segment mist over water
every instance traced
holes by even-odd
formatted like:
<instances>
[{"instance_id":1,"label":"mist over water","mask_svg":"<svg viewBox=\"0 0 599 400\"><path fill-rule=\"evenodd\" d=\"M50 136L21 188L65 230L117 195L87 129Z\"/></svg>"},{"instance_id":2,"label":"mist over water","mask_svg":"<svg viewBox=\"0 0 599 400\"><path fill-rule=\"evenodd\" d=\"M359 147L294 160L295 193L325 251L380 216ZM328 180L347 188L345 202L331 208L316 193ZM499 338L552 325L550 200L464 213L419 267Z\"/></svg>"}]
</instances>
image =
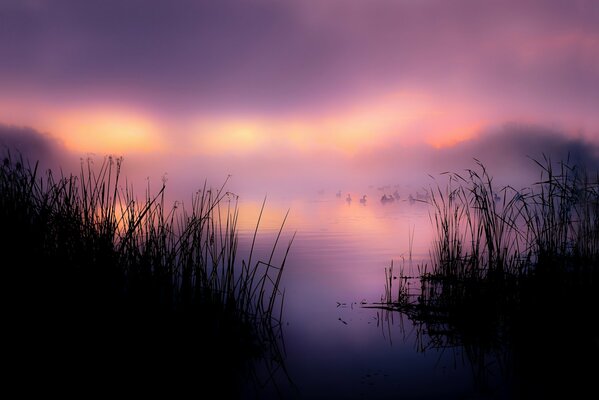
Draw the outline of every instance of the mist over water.
<instances>
[{"instance_id":1,"label":"mist over water","mask_svg":"<svg viewBox=\"0 0 599 400\"><path fill-rule=\"evenodd\" d=\"M173 201L188 201L195 192L205 186L214 188L223 187L246 200L257 200L266 197L272 200L287 200L310 197L315 193L332 194L341 191L344 198L350 192L356 202L366 193L371 201L385 193L374 190L385 187L389 195L399 187L404 194L422 192L436 186L445 179L442 174L448 171L466 175L468 169L476 169L476 159L485 166L499 188L508 184L517 189L538 181L540 171L534 160L541 161L548 156L554 161L564 161L593 170L599 166L599 147L596 136L573 136L565 132L536 125L507 124L492 130L480 132L478 137L448 147L436 148L426 145L408 146L392 141L377 149L367 148L355 154L322 151L307 153L274 147L270 150L249 154L214 155L163 153L150 154L131 152L106 154L94 153L76 153L64 147L62 142L51 135L29 127L0 125L0 147L10 149L16 154L21 153L32 162L39 161L42 168L62 169L66 173L78 173L82 162L92 161L99 165L107 155L123 158L122 175L141 192L150 184L150 188L159 189L164 181L167 185L167 196Z\"/></svg>"},{"instance_id":2,"label":"mist over water","mask_svg":"<svg viewBox=\"0 0 599 400\"><path fill-rule=\"evenodd\" d=\"M437 148L425 145L407 146L392 142L380 149L349 155L332 152L303 153L287 150L273 150L250 155L217 156L165 155L126 155L124 167L128 177L142 183L148 180L154 185L160 184L162 178L167 178L169 195L175 199L183 200L206 183L210 186L219 187L226 181L226 189L245 199L288 199L309 197L316 193L334 194L341 190L344 198L349 192L357 201L366 193L371 201L383 195L375 190L384 187L390 196L398 186L404 194L422 192L443 183L447 178L441 174L449 172L467 175L467 169L477 169L477 160L483 164L499 188L509 185L518 190L534 183L540 178L540 170L534 160L542 162L545 156L556 162L563 161L593 170L599 167L599 146L595 138L573 137L557 130L538 126L507 124L492 131L481 132L479 137L449 147Z\"/></svg>"}]
</instances>

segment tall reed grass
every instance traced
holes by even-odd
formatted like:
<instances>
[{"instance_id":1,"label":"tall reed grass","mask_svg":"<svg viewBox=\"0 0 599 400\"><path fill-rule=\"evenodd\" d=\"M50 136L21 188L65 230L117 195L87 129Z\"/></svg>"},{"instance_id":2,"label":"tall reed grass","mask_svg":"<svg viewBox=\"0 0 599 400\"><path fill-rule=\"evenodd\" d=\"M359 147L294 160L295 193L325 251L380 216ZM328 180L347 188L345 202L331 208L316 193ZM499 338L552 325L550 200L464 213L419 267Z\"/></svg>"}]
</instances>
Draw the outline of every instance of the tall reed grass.
<instances>
[{"instance_id":1,"label":"tall reed grass","mask_svg":"<svg viewBox=\"0 0 599 400\"><path fill-rule=\"evenodd\" d=\"M0 236L5 292L11 312L11 329L19 343L28 337L31 355L45 354L44 359L58 355L59 350L51 350L58 342L76 362L83 362L77 348L88 351L91 358L113 357L111 368L126 370L123 364L130 363L145 373L163 378L169 374L210 383L235 380L233 375L246 370L252 359L263 356L271 360L282 361L278 340L283 297L280 282L291 243L275 258L280 239L275 240L269 260L242 259L238 253L237 196L225 190L225 184L215 189L204 184L188 204L176 203L169 208L165 199L165 183L153 194L149 184L142 199L137 198L132 187L121 175L122 159L107 157L97 167L92 159L83 160L78 175L43 173L20 157L16 159L7 151L0 168Z\"/></svg>"},{"instance_id":2,"label":"tall reed grass","mask_svg":"<svg viewBox=\"0 0 599 400\"><path fill-rule=\"evenodd\" d=\"M385 290L380 303L370 306L403 312L415 325L419 333L418 349L457 349L468 358L476 372L485 371L490 362L499 363L502 373L511 376L515 397L547 397L558 388L582 395L593 387L597 371L596 361L599 351L596 329L599 304L599 172L592 173L568 160L555 162L545 155L542 160L532 160L540 171L539 181L521 189L505 186L498 188L484 165L475 159L476 167L461 174L447 173L447 184L435 184L430 191L430 219L436 233L430 252L431 265L418 265L418 285L406 286L403 270L393 273L393 266L385 271ZM536 371L535 379L531 379L531 371Z\"/></svg>"},{"instance_id":3,"label":"tall reed grass","mask_svg":"<svg viewBox=\"0 0 599 400\"><path fill-rule=\"evenodd\" d=\"M591 175L585 169L565 161L554 163L547 156L542 161L532 160L540 169L540 179L526 188L518 189L508 186L497 188L485 166L476 159L477 168L463 174L449 173L446 186L438 184L430 189L431 221L436 232L431 251L431 265L418 266L420 286L414 293L405 283L406 278L401 270L397 281L391 269L385 272L385 291L380 303L386 308L405 311L417 321L446 326L449 321L455 327L483 330L489 335L495 335L511 323L514 315L521 315L542 304L561 309L566 303L579 310L584 309L587 314L599 305L597 293L597 277L599 266L599 174Z\"/></svg>"}]
</instances>

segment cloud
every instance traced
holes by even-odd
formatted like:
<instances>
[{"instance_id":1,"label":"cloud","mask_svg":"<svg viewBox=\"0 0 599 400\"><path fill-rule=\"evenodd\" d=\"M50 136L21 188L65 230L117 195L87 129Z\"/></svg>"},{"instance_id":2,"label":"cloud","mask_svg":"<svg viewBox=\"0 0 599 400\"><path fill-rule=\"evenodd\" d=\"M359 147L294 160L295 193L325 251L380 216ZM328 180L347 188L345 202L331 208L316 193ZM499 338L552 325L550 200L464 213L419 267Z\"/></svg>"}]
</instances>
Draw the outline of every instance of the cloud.
<instances>
[{"instance_id":1,"label":"cloud","mask_svg":"<svg viewBox=\"0 0 599 400\"><path fill-rule=\"evenodd\" d=\"M513 166L520 167L530 159L541 161L546 156L557 162L561 161L595 170L599 168L599 148L597 143L590 142L580 135L574 136L553 128L547 128L542 126L511 123L482 135L477 139L463 143L447 150L444 159L457 159L470 155L490 164L496 168L509 170Z\"/></svg>"},{"instance_id":2,"label":"cloud","mask_svg":"<svg viewBox=\"0 0 599 400\"><path fill-rule=\"evenodd\" d=\"M296 1L206 2L188 1L166 2L153 0L84 2L73 0L59 0L51 2L4 1L0 8L0 82L5 90L26 90L39 96L46 92L52 99L117 98L127 103L135 102L169 113L196 110L269 113L319 109L336 105L341 102L400 88L415 87L449 91L482 91L506 99L534 99L588 109L599 100L596 47L599 36L599 3L592 1L514 1L492 2L463 1Z\"/></svg>"},{"instance_id":3,"label":"cloud","mask_svg":"<svg viewBox=\"0 0 599 400\"><path fill-rule=\"evenodd\" d=\"M582 135L574 135L552 127L511 123L496 128L480 131L475 137L449 147L436 148L427 144L405 145L399 138L394 142L388 141L359 153L351 155L320 150L307 153L289 148L279 152L270 151L244 154L205 154L201 155L169 153L151 154L124 154L123 176L137 188L144 188L149 182L155 190L161 185L163 176L168 179L167 195L174 200L187 199L207 181L209 186L219 186L231 175L226 188L246 197L302 195L324 189L332 192L340 189L355 190L391 184L408 185L415 187L428 187L432 182L429 175L441 179L440 173L448 171L462 173L467 169L477 169L475 158L483 163L499 185L527 186L539 179L541 171L531 159L542 161L545 154L555 162L568 160L572 164L584 166L592 171L599 171L599 144L588 140ZM68 171L77 171L80 154L75 155L66 151L60 142L32 128L0 125L0 147L18 151L31 160L42 160L42 165L59 166ZM99 154L95 157L99 160L106 154ZM69 164L76 169L68 169Z\"/></svg>"},{"instance_id":4,"label":"cloud","mask_svg":"<svg viewBox=\"0 0 599 400\"><path fill-rule=\"evenodd\" d=\"M454 172L461 173L468 169L476 169L475 159L483 163L489 172L502 184L527 185L539 179L541 171L533 160L537 160L543 164L545 155L553 162L567 162L571 165L577 165L592 171L599 171L599 143L587 139L582 134L576 135L554 128L536 125L508 123L500 127L482 130L476 137L449 147L435 148L426 145L412 146L405 146L398 142L392 143L372 151L359 158L356 164L369 165L373 175L377 170L380 177L388 182L405 180L424 182L427 174L437 177L444 172Z\"/></svg>"},{"instance_id":5,"label":"cloud","mask_svg":"<svg viewBox=\"0 0 599 400\"><path fill-rule=\"evenodd\" d=\"M405 145L400 140L381 144L362 153L349 155L321 150L307 154L290 149L280 152L262 152L258 154L240 154L233 157L225 155L184 156L161 158L126 158L129 168L149 174L154 180L164 172L168 173L171 194L174 190L179 198L183 198L203 184L205 178L212 184L219 184L230 174L229 189L245 196L263 196L268 193L277 196L289 196L313 193L323 188L331 193L340 189L355 190L397 184L415 188L427 187L432 183L430 175L442 181L441 173L448 172L464 173L466 169L478 169L475 159L483 163L498 185L527 186L539 180L541 170L532 159L542 162L544 155L556 163L562 161L585 167L591 171L599 171L599 144L560 130L539 125L528 125L511 123L491 130L480 131L475 138L466 140L450 147L436 148L427 144Z\"/></svg>"},{"instance_id":6,"label":"cloud","mask_svg":"<svg viewBox=\"0 0 599 400\"><path fill-rule=\"evenodd\" d=\"M38 161L45 167L71 164L65 154L65 151L61 143L47 135L29 127L23 127L0 124L0 147L3 157L8 150L13 158L22 155L24 160L33 164Z\"/></svg>"}]
</instances>

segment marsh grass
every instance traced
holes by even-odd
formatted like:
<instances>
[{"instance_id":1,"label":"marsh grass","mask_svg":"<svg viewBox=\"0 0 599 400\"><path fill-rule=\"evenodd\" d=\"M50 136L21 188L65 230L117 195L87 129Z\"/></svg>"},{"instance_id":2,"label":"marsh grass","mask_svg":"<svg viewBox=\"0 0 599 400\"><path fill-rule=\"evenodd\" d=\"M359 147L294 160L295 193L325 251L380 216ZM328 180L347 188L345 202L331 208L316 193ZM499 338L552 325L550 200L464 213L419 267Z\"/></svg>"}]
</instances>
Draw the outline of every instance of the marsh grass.
<instances>
[{"instance_id":1,"label":"marsh grass","mask_svg":"<svg viewBox=\"0 0 599 400\"><path fill-rule=\"evenodd\" d=\"M599 256L599 176L590 177L586 171L565 162L558 163L558 171L554 171L554 165L547 156L543 163L533 160L541 169L541 179L529 187L519 190L507 186L497 189L484 165L476 160L478 170L467 170L465 174L447 173L449 183L443 188L440 184L431 189L430 204L432 208L430 219L436 233L430 253L431 269L425 266L419 276L422 286L417 300L422 304L441 303L448 307L481 298L487 292L495 301L517 302L522 286L533 279L537 281L543 279L582 287L595 286ZM400 287L396 299L390 299L390 278L385 270L385 298L387 303L403 304L409 301Z\"/></svg>"},{"instance_id":2,"label":"marsh grass","mask_svg":"<svg viewBox=\"0 0 599 400\"><path fill-rule=\"evenodd\" d=\"M87 367L86 379L102 381L119 371L130 382L139 376L146 382L176 381L192 385L224 385L218 389L227 393L235 388L242 375L252 375L251 366L257 358L265 360L271 365L270 371L281 367L280 324L283 297L280 283L291 241L280 255L278 249L284 219L268 260L243 259L237 253L237 196L225 190L225 184L215 189L204 186L193 196L190 204L176 203L168 209L165 198L165 183L153 194L149 184L142 199L136 198L131 185L121 177L122 159L107 157L97 167L92 159L82 160L79 175L56 175L51 170L41 175L37 165L30 165L21 157L15 160L8 151L0 167L0 243L2 247L4 302L9 311L7 330L23 352L15 360L27 371L31 360L36 360L51 374L55 357L63 358L68 371L80 377Z\"/></svg>"},{"instance_id":3,"label":"marsh grass","mask_svg":"<svg viewBox=\"0 0 599 400\"><path fill-rule=\"evenodd\" d=\"M545 156L542 161L532 160L540 170L540 179L529 187L518 190L508 185L497 189L491 176L482 163L476 160L477 168L461 174L447 173L447 185L438 184L430 189L431 221L436 233L430 253L431 265L418 265L418 290L409 290L404 283L405 275L394 276L392 268L385 270L385 291L380 304L370 305L406 314L419 330L420 338L427 337L426 343L420 341L419 350L460 348L461 355L465 353L478 373L484 370L489 359L519 371L518 395L529 396L547 395L557 388L565 388L582 393L589 388L597 371L595 360L599 353L596 330L599 296L597 276L599 268L599 176L566 161L555 163Z\"/></svg>"}]
</instances>

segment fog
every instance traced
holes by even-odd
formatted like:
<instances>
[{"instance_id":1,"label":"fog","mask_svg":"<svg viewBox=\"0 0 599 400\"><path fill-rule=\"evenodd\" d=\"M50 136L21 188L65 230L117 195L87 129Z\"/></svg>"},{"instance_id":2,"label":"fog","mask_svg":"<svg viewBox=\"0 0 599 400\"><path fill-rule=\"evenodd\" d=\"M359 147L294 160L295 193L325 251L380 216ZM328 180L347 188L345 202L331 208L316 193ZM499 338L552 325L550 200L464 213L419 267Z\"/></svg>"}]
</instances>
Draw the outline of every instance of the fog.
<instances>
[{"instance_id":1,"label":"fog","mask_svg":"<svg viewBox=\"0 0 599 400\"><path fill-rule=\"evenodd\" d=\"M332 194L338 191L363 191L367 188L396 185L413 191L428 187L437 180L443 182L442 172L464 173L468 169L477 169L477 160L483 164L499 185L526 186L538 181L541 171L534 160L544 163L545 156L555 162L564 161L595 171L599 170L599 149L596 143L549 128L516 124L508 124L479 134L477 137L449 147L437 148L426 145L407 146L391 142L376 149L350 156L320 152L305 154L298 152L277 153L268 151L247 155L199 156L168 154L152 155L135 153L111 155L123 158L123 177L142 194L148 184L157 191L165 180L170 199L186 200L205 184L210 187L219 187L226 183L225 189L244 197L254 199L263 197L280 198L312 196L318 192ZM0 144L14 154L20 153L32 162L40 161L42 166L78 173L81 160L91 159L97 164L110 154L77 154L68 150L57 140L32 128L8 126L0 126Z\"/></svg>"}]
</instances>

